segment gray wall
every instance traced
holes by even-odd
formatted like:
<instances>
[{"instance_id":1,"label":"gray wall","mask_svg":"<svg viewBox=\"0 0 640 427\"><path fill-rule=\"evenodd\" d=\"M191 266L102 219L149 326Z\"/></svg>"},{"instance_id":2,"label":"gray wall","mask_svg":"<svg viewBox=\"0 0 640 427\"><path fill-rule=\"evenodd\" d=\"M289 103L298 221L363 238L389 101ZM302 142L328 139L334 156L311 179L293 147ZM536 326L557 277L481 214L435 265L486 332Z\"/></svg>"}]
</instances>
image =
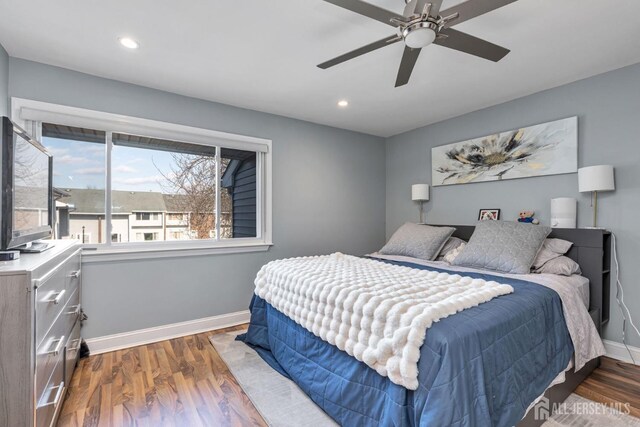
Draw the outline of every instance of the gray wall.
<instances>
[{"instance_id":1,"label":"gray wall","mask_svg":"<svg viewBox=\"0 0 640 427\"><path fill-rule=\"evenodd\" d=\"M9 110L8 101L8 93L9 71L9 57L6 51L0 43L0 116L6 116Z\"/></svg>"},{"instance_id":2,"label":"gray wall","mask_svg":"<svg viewBox=\"0 0 640 427\"><path fill-rule=\"evenodd\" d=\"M286 118L204 101L110 80L19 59L11 58L9 94L13 96L176 123L228 132L273 139L273 239L275 246L266 253L255 253L84 265L83 303L89 317L82 335L88 338L195 319L247 309L252 293L255 274L266 261L284 257L338 252L361 254L378 249L384 242L385 152L384 139Z\"/></svg>"},{"instance_id":3,"label":"gray wall","mask_svg":"<svg viewBox=\"0 0 640 427\"><path fill-rule=\"evenodd\" d=\"M579 119L579 166L610 164L616 167L616 192L600 194L599 225L607 227L617 235L621 277L625 290L625 299L634 317L636 324L640 323L640 287L637 282L640 272L640 265L637 261L640 250L640 139L639 113L640 109L640 64L624 68L428 126L387 139L386 230L388 236L405 221L417 221L419 208L410 201L410 185L416 183L431 183L431 147L511 129L577 115ZM579 202L579 226L591 226L590 195L577 193L577 173L556 176L450 186L432 188L431 200L426 204L428 223L474 224L480 208L501 208L504 219L514 220L521 209L532 209L543 223L549 224L549 199L556 197L576 197ZM613 297L612 318L605 330L605 338L620 342L622 325L620 312ZM633 335L628 342L640 347L640 339Z\"/></svg>"}]
</instances>

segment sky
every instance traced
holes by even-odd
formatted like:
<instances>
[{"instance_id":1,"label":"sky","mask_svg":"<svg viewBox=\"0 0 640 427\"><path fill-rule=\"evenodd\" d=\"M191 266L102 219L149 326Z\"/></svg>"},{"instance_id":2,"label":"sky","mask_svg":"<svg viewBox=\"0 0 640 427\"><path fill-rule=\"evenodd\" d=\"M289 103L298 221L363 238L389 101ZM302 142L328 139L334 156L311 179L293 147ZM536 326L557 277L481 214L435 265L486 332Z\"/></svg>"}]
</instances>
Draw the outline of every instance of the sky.
<instances>
[{"instance_id":1,"label":"sky","mask_svg":"<svg viewBox=\"0 0 640 427\"><path fill-rule=\"evenodd\" d=\"M103 144L44 137L42 142L54 157L54 186L62 189L73 188L86 188L105 189L105 145ZM118 146L113 146L112 155L112 190L138 191L171 192L163 175L171 173L173 161L171 153L160 151Z\"/></svg>"}]
</instances>

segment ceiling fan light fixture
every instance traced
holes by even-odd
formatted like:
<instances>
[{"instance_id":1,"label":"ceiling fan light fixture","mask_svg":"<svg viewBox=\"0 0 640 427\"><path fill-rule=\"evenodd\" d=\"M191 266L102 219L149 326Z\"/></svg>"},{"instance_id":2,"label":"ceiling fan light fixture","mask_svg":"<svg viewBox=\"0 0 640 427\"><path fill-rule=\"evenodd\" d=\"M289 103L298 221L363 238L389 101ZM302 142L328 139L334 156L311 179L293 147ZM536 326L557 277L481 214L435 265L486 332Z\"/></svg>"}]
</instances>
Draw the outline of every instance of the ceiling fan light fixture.
<instances>
[{"instance_id":1,"label":"ceiling fan light fixture","mask_svg":"<svg viewBox=\"0 0 640 427\"><path fill-rule=\"evenodd\" d=\"M431 22L420 22L402 29L402 34L405 43L409 48L416 49L424 48L434 42L436 35L437 25Z\"/></svg>"}]
</instances>

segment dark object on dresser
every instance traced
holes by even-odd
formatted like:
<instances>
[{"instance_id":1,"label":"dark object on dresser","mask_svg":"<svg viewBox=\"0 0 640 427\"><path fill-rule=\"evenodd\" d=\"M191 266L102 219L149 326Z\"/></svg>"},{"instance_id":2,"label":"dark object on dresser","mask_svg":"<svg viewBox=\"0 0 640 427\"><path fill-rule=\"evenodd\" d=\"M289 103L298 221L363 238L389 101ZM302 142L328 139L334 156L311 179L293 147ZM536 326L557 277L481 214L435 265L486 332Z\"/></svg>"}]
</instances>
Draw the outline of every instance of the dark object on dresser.
<instances>
[{"instance_id":1,"label":"dark object on dresser","mask_svg":"<svg viewBox=\"0 0 640 427\"><path fill-rule=\"evenodd\" d=\"M82 338L79 354L79 359L83 359L89 357L90 355L90 351L88 346L85 340L83 339Z\"/></svg>"}]
</instances>

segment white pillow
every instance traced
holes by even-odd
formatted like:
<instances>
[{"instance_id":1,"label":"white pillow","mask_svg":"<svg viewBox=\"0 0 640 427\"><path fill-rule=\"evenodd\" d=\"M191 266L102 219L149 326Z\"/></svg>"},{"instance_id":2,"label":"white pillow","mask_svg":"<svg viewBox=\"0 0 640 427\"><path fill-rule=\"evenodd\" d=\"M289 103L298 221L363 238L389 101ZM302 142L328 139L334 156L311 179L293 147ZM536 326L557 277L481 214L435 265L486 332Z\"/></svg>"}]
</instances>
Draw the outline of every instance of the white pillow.
<instances>
[{"instance_id":1,"label":"white pillow","mask_svg":"<svg viewBox=\"0 0 640 427\"><path fill-rule=\"evenodd\" d=\"M445 244L439 254L437 258L438 261L442 261L447 254L452 251L458 248L461 244L465 244L467 242L462 239L455 237L450 237Z\"/></svg>"},{"instance_id":2,"label":"white pillow","mask_svg":"<svg viewBox=\"0 0 640 427\"><path fill-rule=\"evenodd\" d=\"M444 256L443 260L449 263L450 264L452 264L456 258L462 251L466 245L467 244L463 241L459 246L454 249L450 251Z\"/></svg>"}]
</instances>

